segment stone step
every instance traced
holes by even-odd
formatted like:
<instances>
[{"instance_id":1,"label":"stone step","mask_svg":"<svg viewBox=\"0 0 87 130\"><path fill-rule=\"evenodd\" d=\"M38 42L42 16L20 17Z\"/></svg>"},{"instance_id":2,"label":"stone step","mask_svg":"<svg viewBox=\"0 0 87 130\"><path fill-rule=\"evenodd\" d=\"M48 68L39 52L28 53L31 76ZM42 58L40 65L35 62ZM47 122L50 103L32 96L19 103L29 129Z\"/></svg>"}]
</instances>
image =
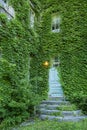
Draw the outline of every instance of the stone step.
<instances>
[{"instance_id":1,"label":"stone step","mask_svg":"<svg viewBox=\"0 0 87 130\"><path fill-rule=\"evenodd\" d=\"M72 111L66 111L54 110L50 110L43 108L41 109L40 110L41 114L43 114L47 115L45 114L50 115L63 116L76 116L81 115L81 111L80 110Z\"/></svg>"},{"instance_id":2,"label":"stone step","mask_svg":"<svg viewBox=\"0 0 87 130\"><path fill-rule=\"evenodd\" d=\"M40 110L41 108L45 108L49 110L49 109L52 110L56 110L58 106L59 105L52 105L43 104L39 105Z\"/></svg>"},{"instance_id":3,"label":"stone step","mask_svg":"<svg viewBox=\"0 0 87 130\"><path fill-rule=\"evenodd\" d=\"M53 116L41 114L40 117L40 119L45 120L45 119L54 120L54 119L61 120L64 118L60 116L56 117L58 116Z\"/></svg>"},{"instance_id":4,"label":"stone step","mask_svg":"<svg viewBox=\"0 0 87 130\"><path fill-rule=\"evenodd\" d=\"M55 90L53 90L49 92L51 95L56 94L57 95L61 95L62 94L63 96L63 92L61 91Z\"/></svg>"},{"instance_id":5,"label":"stone step","mask_svg":"<svg viewBox=\"0 0 87 130\"><path fill-rule=\"evenodd\" d=\"M39 105L39 110L40 108L44 108L49 110L60 110L59 108L60 108L60 106L62 107L62 106L64 106L64 105L56 105L54 104L55 105L41 104ZM68 107L72 106L69 104L67 105ZM62 110L62 109L61 110Z\"/></svg>"},{"instance_id":6,"label":"stone step","mask_svg":"<svg viewBox=\"0 0 87 130\"><path fill-rule=\"evenodd\" d=\"M61 85L53 84L51 84L49 90L51 88L52 89L57 88L62 89Z\"/></svg>"},{"instance_id":7,"label":"stone step","mask_svg":"<svg viewBox=\"0 0 87 130\"><path fill-rule=\"evenodd\" d=\"M57 90L50 90L49 93L54 94L58 94L59 95L63 94L63 91Z\"/></svg>"},{"instance_id":8,"label":"stone step","mask_svg":"<svg viewBox=\"0 0 87 130\"><path fill-rule=\"evenodd\" d=\"M82 114L81 111L82 110L78 110L74 111L62 111L62 114L65 116L78 116Z\"/></svg>"},{"instance_id":9,"label":"stone step","mask_svg":"<svg viewBox=\"0 0 87 130\"><path fill-rule=\"evenodd\" d=\"M48 104L41 104L39 105L39 109L44 108L44 109L48 109L48 110L75 111L76 110L76 108L72 108L73 107L72 104L67 104L67 105L48 105ZM70 109L69 109L70 108ZM72 108L72 109L71 108ZM81 110L80 111L81 111Z\"/></svg>"},{"instance_id":10,"label":"stone step","mask_svg":"<svg viewBox=\"0 0 87 130\"><path fill-rule=\"evenodd\" d=\"M61 86L61 84L57 81L53 81L52 83L52 80L50 86L62 87Z\"/></svg>"},{"instance_id":11,"label":"stone step","mask_svg":"<svg viewBox=\"0 0 87 130\"><path fill-rule=\"evenodd\" d=\"M52 100L59 101L64 101L65 99L63 95L58 95L60 96L56 95L58 96L49 96L48 99L54 101Z\"/></svg>"},{"instance_id":12,"label":"stone step","mask_svg":"<svg viewBox=\"0 0 87 130\"><path fill-rule=\"evenodd\" d=\"M51 120L55 120L58 121L56 120L61 121L70 121L68 122L73 121L74 122L82 120L87 118L87 116L76 116L78 117L72 116L68 116L64 117L58 116L53 116L41 114L40 117L40 119L44 120L47 119Z\"/></svg>"},{"instance_id":13,"label":"stone step","mask_svg":"<svg viewBox=\"0 0 87 130\"><path fill-rule=\"evenodd\" d=\"M63 97L64 96L63 93L50 93L48 94L52 97Z\"/></svg>"},{"instance_id":14,"label":"stone step","mask_svg":"<svg viewBox=\"0 0 87 130\"><path fill-rule=\"evenodd\" d=\"M41 104L54 105L65 105L63 104L67 105L70 103L67 101L61 101L49 100L45 100L41 102Z\"/></svg>"},{"instance_id":15,"label":"stone step","mask_svg":"<svg viewBox=\"0 0 87 130\"><path fill-rule=\"evenodd\" d=\"M43 108L41 109L40 110L41 114L50 115L54 115L52 114L59 113L60 115L60 111L58 110L47 110Z\"/></svg>"},{"instance_id":16,"label":"stone step","mask_svg":"<svg viewBox=\"0 0 87 130\"><path fill-rule=\"evenodd\" d=\"M61 87L54 87L50 88L50 90L58 90L62 91Z\"/></svg>"},{"instance_id":17,"label":"stone step","mask_svg":"<svg viewBox=\"0 0 87 130\"><path fill-rule=\"evenodd\" d=\"M64 117L62 121L75 121L73 122L82 120L87 119L87 116L78 116L74 117L76 116L73 116L69 117L71 116L68 116Z\"/></svg>"}]
</instances>

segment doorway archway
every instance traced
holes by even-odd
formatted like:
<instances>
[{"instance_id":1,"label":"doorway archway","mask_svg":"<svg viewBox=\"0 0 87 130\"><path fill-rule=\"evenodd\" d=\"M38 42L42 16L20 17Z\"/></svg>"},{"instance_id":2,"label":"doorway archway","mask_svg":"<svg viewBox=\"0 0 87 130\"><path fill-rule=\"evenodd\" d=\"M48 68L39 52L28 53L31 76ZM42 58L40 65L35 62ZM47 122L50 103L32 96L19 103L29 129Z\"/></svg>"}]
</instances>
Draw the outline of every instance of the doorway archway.
<instances>
[{"instance_id":1,"label":"doorway archway","mask_svg":"<svg viewBox=\"0 0 87 130\"><path fill-rule=\"evenodd\" d=\"M51 98L63 98L64 97L63 90L61 85L60 80L58 69L60 63L59 59L55 57L52 61L52 64L49 70L49 88L48 97Z\"/></svg>"}]
</instances>

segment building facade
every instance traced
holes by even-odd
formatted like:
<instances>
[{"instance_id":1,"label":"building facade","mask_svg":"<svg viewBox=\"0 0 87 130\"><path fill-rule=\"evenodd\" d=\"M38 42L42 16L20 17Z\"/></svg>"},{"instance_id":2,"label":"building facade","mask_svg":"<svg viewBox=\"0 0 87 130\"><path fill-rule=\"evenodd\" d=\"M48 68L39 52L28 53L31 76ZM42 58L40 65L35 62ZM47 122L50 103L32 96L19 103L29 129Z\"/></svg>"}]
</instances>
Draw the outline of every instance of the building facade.
<instances>
[{"instance_id":1,"label":"building facade","mask_svg":"<svg viewBox=\"0 0 87 130\"><path fill-rule=\"evenodd\" d=\"M5 90L10 90L6 93L9 98L7 102L8 105L10 101L14 106L9 105L10 108L15 108L15 104L19 101L23 102L25 106L23 111L27 111L27 104L29 105L28 107L34 106L36 103L43 99L45 99L53 95L59 94L59 96L63 96L64 93L67 98L73 101L77 96L82 94L85 95L87 94L87 84L86 77L87 73L86 69L87 55L86 46L87 48L86 40L87 42L86 36L87 32L86 27L87 29L87 10L86 12L87 3L84 1L79 2L79 0L75 1L67 1L63 0L61 3L60 0L41 1L31 0L22 1L20 0L16 2L12 1L11 6L5 0L0 0L0 18L2 18L4 22L4 26L0 26L0 49L1 53L0 56L6 60L1 60L0 65L0 77L3 85L0 86L6 86ZM6 14L7 18L7 21L4 21L2 14ZM45 61L50 64L48 66L44 66ZM20 107L22 105L17 104L22 114L22 111ZM4 89L2 98L4 98ZM4 66L7 65L7 67Z\"/></svg>"},{"instance_id":2,"label":"building facade","mask_svg":"<svg viewBox=\"0 0 87 130\"><path fill-rule=\"evenodd\" d=\"M2 13L6 14L6 15L9 20L13 18L15 18L15 12L13 8L11 8L13 7L9 5L7 1L3 0L0 0L0 13Z\"/></svg>"}]
</instances>

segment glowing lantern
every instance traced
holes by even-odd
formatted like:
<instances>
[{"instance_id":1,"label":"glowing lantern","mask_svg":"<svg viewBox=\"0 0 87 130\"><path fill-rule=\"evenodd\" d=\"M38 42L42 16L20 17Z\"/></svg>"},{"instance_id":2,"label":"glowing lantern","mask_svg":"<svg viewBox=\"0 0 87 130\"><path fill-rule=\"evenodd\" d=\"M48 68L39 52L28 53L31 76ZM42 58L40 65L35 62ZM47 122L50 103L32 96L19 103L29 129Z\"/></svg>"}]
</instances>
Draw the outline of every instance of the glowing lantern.
<instances>
[{"instance_id":1,"label":"glowing lantern","mask_svg":"<svg viewBox=\"0 0 87 130\"><path fill-rule=\"evenodd\" d=\"M49 64L49 63L50 62L46 61L42 64L47 67Z\"/></svg>"}]
</instances>

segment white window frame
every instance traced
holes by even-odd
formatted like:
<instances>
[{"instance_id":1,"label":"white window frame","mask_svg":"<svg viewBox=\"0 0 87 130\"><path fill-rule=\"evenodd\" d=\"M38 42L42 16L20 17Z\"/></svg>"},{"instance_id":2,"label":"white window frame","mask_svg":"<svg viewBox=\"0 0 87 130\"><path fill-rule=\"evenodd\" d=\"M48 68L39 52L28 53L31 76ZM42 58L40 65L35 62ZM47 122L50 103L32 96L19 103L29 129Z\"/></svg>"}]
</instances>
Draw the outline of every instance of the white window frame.
<instances>
[{"instance_id":1,"label":"white window frame","mask_svg":"<svg viewBox=\"0 0 87 130\"><path fill-rule=\"evenodd\" d=\"M55 66L56 67L60 65L60 61L58 57L54 57L53 62L53 66Z\"/></svg>"},{"instance_id":2,"label":"white window frame","mask_svg":"<svg viewBox=\"0 0 87 130\"><path fill-rule=\"evenodd\" d=\"M10 6L9 7L8 1L0 0L1 4L1 5L0 9L1 7L0 13L3 13L7 15L8 20L13 19L11 18L15 18L15 13L14 9Z\"/></svg>"},{"instance_id":3,"label":"white window frame","mask_svg":"<svg viewBox=\"0 0 87 130\"><path fill-rule=\"evenodd\" d=\"M54 32L60 32L60 17L58 16L53 16L52 19L51 31Z\"/></svg>"},{"instance_id":4,"label":"white window frame","mask_svg":"<svg viewBox=\"0 0 87 130\"><path fill-rule=\"evenodd\" d=\"M33 10L31 8L30 10L30 27L33 28L34 27L35 19L35 14Z\"/></svg>"}]
</instances>

